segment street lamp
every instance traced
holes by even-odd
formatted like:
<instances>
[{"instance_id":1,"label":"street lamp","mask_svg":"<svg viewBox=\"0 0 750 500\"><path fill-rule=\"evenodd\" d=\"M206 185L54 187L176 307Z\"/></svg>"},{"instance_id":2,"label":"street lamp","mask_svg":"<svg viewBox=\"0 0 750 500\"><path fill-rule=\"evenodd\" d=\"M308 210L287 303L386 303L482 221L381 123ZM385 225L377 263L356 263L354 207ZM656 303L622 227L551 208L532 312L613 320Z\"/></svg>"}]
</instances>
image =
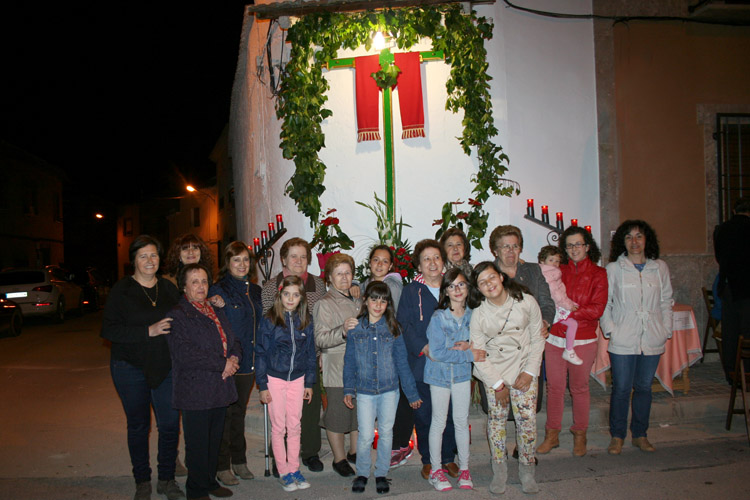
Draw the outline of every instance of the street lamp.
<instances>
[{"instance_id":1,"label":"street lamp","mask_svg":"<svg viewBox=\"0 0 750 500\"><path fill-rule=\"evenodd\" d=\"M216 204L216 200L208 193L202 190L198 189L191 185L186 185L186 189L187 191L192 193L197 192L206 196L210 199Z\"/></svg>"}]
</instances>

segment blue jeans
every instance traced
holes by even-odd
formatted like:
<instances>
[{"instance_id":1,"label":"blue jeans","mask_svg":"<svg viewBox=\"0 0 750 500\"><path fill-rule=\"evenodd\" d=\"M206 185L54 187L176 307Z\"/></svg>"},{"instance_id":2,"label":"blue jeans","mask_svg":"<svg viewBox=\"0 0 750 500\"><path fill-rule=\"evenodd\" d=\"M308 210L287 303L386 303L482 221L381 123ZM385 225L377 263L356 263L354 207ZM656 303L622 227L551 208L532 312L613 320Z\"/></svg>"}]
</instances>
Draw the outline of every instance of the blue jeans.
<instances>
[{"instance_id":1,"label":"blue jeans","mask_svg":"<svg viewBox=\"0 0 750 500\"><path fill-rule=\"evenodd\" d=\"M151 405L153 407L158 429L158 480L174 480L175 464L179 439L179 411L172 407L172 379L171 372L157 388L151 389L146 382L143 371L127 362L113 359L110 366L113 381L124 408L127 421L127 438L133 473L136 483L145 482L151 480L151 472L149 450L149 435L151 424Z\"/></svg>"},{"instance_id":2,"label":"blue jeans","mask_svg":"<svg viewBox=\"0 0 750 500\"><path fill-rule=\"evenodd\" d=\"M375 469L375 477L385 477L390 467L391 450L393 435L393 428L399 397L399 391L395 390L377 395L357 394L357 407L358 429L359 433L357 443L356 471L358 476L369 477L371 466L371 449L374 438L375 423L376 417L378 422L378 442Z\"/></svg>"},{"instance_id":3,"label":"blue jeans","mask_svg":"<svg viewBox=\"0 0 750 500\"><path fill-rule=\"evenodd\" d=\"M632 438L646 437L649 421L652 398L651 388L654 376L660 360L660 355L620 355L609 353L612 372L612 390L610 402L610 433L612 437L625 439L627 432L628 409L632 390L632 418L630 427Z\"/></svg>"}]
</instances>

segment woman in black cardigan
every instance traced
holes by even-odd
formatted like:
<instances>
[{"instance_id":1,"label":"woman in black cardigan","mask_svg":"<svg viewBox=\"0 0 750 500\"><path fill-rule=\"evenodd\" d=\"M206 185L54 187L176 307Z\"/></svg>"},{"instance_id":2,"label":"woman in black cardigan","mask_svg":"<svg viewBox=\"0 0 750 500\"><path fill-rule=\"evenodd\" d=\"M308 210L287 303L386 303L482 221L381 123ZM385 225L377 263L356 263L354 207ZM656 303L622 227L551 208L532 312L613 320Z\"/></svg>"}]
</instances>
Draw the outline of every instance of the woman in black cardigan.
<instances>
[{"instance_id":1,"label":"woman in black cardigan","mask_svg":"<svg viewBox=\"0 0 750 500\"><path fill-rule=\"evenodd\" d=\"M136 487L135 500L147 500L151 498L151 470L149 456L149 438L151 409L152 405L158 424L158 474L157 493L166 494L169 500L184 498L184 494L174 481L179 431L179 412L172 406L172 386L171 363L166 337L170 330L170 320L164 316L179 301L179 293L172 283L156 275L160 262L161 245L157 240L142 234L134 240L129 249L130 260L134 267L134 274L119 281L111 290L104 312L101 336L112 342L111 371L113 381L126 413L128 433L128 445Z\"/></svg>"}]
</instances>

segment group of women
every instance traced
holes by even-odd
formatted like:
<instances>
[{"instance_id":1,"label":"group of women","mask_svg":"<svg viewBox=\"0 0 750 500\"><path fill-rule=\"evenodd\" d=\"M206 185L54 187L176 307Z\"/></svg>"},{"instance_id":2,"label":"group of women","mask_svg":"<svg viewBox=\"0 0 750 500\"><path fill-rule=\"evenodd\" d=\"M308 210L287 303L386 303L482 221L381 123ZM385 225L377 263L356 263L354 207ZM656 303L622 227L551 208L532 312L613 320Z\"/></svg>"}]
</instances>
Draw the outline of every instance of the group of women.
<instances>
[{"instance_id":1,"label":"group of women","mask_svg":"<svg viewBox=\"0 0 750 500\"><path fill-rule=\"evenodd\" d=\"M209 496L228 497L233 492L217 483L217 477L228 485L237 476L247 480L254 477L247 467L244 431L244 419L248 399L254 383L254 341L262 312L259 286L254 283L253 263L247 246L239 241L227 246L218 281L212 282L211 255L204 242L192 234L176 239L167 255L166 277L159 276L161 244L154 238L142 234L129 247L129 257L134 269L133 275L120 280L113 288L104 312L101 336L112 343L111 374L126 413L128 445L136 487L135 500L150 500L152 491L149 449L150 415L153 407L158 429L158 479L156 491L172 500L186 497L175 480L181 413L184 435L187 472L186 490L188 498L206 500Z\"/></svg>"},{"instance_id":2,"label":"group of women","mask_svg":"<svg viewBox=\"0 0 750 500\"><path fill-rule=\"evenodd\" d=\"M315 342L323 375L314 383L309 404L304 404L299 425L301 462L313 471L322 470L319 427L324 427L333 453L333 469L342 476L353 476L357 450L357 407L344 397L344 362L347 332L356 327L362 303L359 298L369 283L377 281L388 285L421 405L412 405L401 390L392 435L391 468L404 464L411 453L409 438L415 428L424 477L438 489L446 489L446 476L459 477L459 487L469 486L463 396L434 391L436 376L425 372L426 361L434 362L428 332L434 317L452 318L448 313L433 314L458 302L454 295L465 287L469 299L455 325L469 326L470 337L455 345L474 359L474 372L488 400L488 437L492 451L492 493L504 493L507 476L506 423L510 415L516 420L520 480L525 493L539 491L534 478L536 453L544 454L559 446L566 385L573 403L573 455L585 456L590 401L588 379L597 352L598 326L609 344L613 383L610 406L610 454L621 454L626 432L632 391L631 444L643 451L655 451L647 438L652 381L667 338L671 337L672 292L668 267L660 259L656 233L644 220L627 220L614 232L607 270L598 265L601 254L590 232L571 226L559 237L560 269L567 297L577 305L569 313L578 325L574 343L578 363L565 360L567 323L556 322L556 307L539 264L522 261L523 237L517 226L499 226L490 234L489 247L496 259L471 266L469 244L463 232L452 227L439 241L425 240L416 243L412 259L420 274L406 286L392 269L394 251L383 244L373 247L369 255L370 278L358 286L353 284L355 262L347 255L335 254L325 263L325 281L307 272L312 253L307 241L295 237L281 246L282 271L261 288L253 282L253 257L242 241L228 245L219 281L212 285L208 250L195 236L173 244L169 273L177 278L177 287L158 275L160 244L147 236L137 238L129 250L135 273L114 286L104 317L102 336L112 342L111 374L127 415L129 447L136 485L136 500L150 498L151 474L148 457L149 407L153 407L159 431L158 491L173 500L184 496L174 479L179 431L178 410L182 410L188 473L186 488L189 499L232 495L215 480L230 485L253 476L246 465L243 423L246 405L255 380L253 355L260 318L272 305L285 277L299 277L313 321ZM536 418L538 396L545 378L547 386L545 437L537 447ZM321 393L327 402L321 418ZM449 284L443 275L452 270Z\"/></svg>"}]
</instances>

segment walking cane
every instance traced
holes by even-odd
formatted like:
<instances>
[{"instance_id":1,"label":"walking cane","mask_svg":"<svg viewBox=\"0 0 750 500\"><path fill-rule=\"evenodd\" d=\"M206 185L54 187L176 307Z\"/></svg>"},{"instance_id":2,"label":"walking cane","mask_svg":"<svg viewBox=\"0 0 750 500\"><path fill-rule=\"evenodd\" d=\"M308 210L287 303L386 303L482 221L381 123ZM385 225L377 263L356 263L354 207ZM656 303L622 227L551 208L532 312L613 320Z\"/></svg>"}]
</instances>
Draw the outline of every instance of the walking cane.
<instances>
[{"instance_id":1,"label":"walking cane","mask_svg":"<svg viewBox=\"0 0 750 500\"><path fill-rule=\"evenodd\" d=\"M268 477L271 475L269 466L270 466L269 448L268 437L268 405L263 403L264 415L264 441L265 463L265 467L264 476Z\"/></svg>"}]
</instances>

